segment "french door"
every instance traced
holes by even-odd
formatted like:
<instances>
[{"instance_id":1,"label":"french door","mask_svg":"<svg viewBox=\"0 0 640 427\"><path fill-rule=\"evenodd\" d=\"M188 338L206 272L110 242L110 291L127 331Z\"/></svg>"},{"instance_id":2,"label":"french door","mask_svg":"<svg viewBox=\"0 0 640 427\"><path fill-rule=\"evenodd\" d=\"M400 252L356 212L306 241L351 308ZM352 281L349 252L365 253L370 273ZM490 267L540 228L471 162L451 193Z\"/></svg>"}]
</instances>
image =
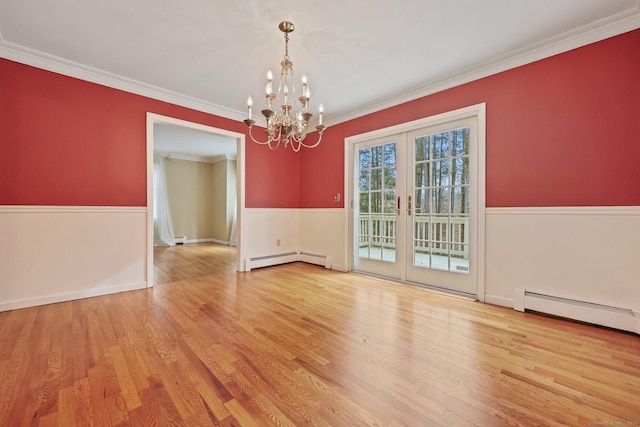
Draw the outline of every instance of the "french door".
<instances>
[{"instance_id":1,"label":"french door","mask_svg":"<svg viewBox=\"0 0 640 427\"><path fill-rule=\"evenodd\" d=\"M471 295L477 295L477 277L478 175L478 121L476 116L438 122L419 128L353 144L353 266L354 270L435 287Z\"/></svg>"},{"instance_id":2,"label":"french door","mask_svg":"<svg viewBox=\"0 0 640 427\"><path fill-rule=\"evenodd\" d=\"M391 278L402 279L405 254L403 249L405 224L406 217L400 214L402 207L402 196L405 192L405 178L398 179L398 173L404 173L405 168L406 135L397 134L370 141L366 141L355 145L355 156L356 164L354 180L356 184L354 207L354 269Z\"/></svg>"}]
</instances>

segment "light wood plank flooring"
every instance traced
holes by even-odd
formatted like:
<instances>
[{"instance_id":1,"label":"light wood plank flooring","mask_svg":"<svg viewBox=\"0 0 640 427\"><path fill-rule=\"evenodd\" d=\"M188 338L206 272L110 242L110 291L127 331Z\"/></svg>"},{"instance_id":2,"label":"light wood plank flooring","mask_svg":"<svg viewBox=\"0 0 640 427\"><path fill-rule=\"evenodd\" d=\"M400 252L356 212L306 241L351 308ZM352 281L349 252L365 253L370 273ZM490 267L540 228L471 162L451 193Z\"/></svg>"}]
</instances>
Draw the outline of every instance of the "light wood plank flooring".
<instances>
[{"instance_id":1,"label":"light wood plank flooring","mask_svg":"<svg viewBox=\"0 0 640 427\"><path fill-rule=\"evenodd\" d=\"M209 243L156 249L156 284L155 288L0 313L0 426L208 426L377 426L557 426L637 425L640 420L640 340L638 336L436 294L416 287L351 273L340 273L300 262L237 274L234 249Z\"/></svg>"}]
</instances>

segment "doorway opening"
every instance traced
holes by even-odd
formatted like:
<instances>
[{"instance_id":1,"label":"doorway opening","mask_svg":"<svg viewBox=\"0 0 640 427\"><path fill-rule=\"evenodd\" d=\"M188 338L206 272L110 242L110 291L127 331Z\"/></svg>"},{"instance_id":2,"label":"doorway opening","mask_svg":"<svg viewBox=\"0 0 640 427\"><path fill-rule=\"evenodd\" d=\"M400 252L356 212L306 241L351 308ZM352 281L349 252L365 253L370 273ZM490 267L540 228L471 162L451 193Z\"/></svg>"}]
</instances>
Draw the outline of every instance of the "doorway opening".
<instances>
[{"instance_id":1,"label":"doorway opening","mask_svg":"<svg viewBox=\"0 0 640 427\"><path fill-rule=\"evenodd\" d=\"M164 160L174 161L174 166L187 165L194 175L201 173L188 164L196 165L204 159L208 163L225 161L221 167L204 167L207 174L226 174L230 185L235 184L235 194L228 194L235 199L228 206L222 207L224 216L227 212L230 219L232 215L234 220L229 233L229 224L223 219L217 235L226 237L215 239L208 238L201 240L230 245L235 245L236 271L242 271L243 248L242 219L244 211L244 158L245 138L243 134L157 114L147 112L147 238L146 277L147 287L153 286L154 275L154 155L162 156ZM203 231L197 231L198 227L191 219L186 219L181 226L180 231L176 231L177 243L199 242L197 234L202 235ZM194 205L212 204L210 202L199 203L196 195ZM216 225L205 225L210 234ZM208 215L210 208L205 207L204 214L200 212L199 216ZM195 236L185 236L185 228ZM226 204L226 198L219 203ZM181 183L173 184L179 188ZM236 176L229 176L232 172Z\"/></svg>"}]
</instances>

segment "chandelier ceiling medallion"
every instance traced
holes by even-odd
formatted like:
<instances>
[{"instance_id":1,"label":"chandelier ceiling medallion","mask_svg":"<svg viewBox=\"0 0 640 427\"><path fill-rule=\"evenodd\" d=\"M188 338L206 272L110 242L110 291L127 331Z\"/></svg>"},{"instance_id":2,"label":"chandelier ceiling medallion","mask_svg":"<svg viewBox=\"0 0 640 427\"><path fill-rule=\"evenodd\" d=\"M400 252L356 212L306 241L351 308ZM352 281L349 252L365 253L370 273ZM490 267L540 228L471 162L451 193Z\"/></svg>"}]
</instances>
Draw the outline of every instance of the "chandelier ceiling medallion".
<instances>
[{"instance_id":1,"label":"chandelier ceiling medallion","mask_svg":"<svg viewBox=\"0 0 640 427\"><path fill-rule=\"evenodd\" d=\"M266 108L261 111L266 120L266 141L258 141L252 134L253 126L256 122L252 118L252 100L250 95L248 99L248 118L243 122L249 127L249 135L253 141L259 144L267 145L272 149L278 148L282 142L285 148L290 145L294 152L298 152L301 147L314 148L320 143L323 133L326 128L322 123L323 113L323 105L319 105L319 118L318 125L314 127L318 132L318 138L316 142L309 144L304 142L308 132L309 120L314 116L309 112L310 90L306 77L302 75L302 88L300 96L296 96L293 72L293 63L289 56L288 50L289 34L295 30L294 24L288 21L284 21L279 24L279 29L284 33L285 43L285 54L281 64L281 72L277 92L273 92L273 76L270 70L268 73L265 93L266 103ZM280 109L276 107L280 102Z\"/></svg>"}]
</instances>

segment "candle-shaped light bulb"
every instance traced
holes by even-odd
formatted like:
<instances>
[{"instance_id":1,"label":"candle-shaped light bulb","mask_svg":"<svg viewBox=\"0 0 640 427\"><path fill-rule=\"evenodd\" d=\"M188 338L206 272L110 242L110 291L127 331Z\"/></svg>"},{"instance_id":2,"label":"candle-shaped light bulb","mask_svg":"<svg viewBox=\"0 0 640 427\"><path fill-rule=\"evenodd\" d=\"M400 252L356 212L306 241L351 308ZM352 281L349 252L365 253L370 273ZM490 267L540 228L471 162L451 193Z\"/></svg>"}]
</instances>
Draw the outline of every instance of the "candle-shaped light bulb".
<instances>
[{"instance_id":1,"label":"candle-shaped light bulb","mask_svg":"<svg viewBox=\"0 0 640 427\"><path fill-rule=\"evenodd\" d=\"M323 110L324 112L323 106L324 105L320 104L319 109L319 125L322 125L323 115Z\"/></svg>"},{"instance_id":2,"label":"candle-shaped light bulb","mask_svg":"<svg viewBox=\"0 0 640 427\"><path fill-rule=\"evenodd\" d=\"M251 120L252 116L252 100L251 96L249 96L247 101L248 109L248 119Z\"/></svg>"},{"instance_id":3,"label":"candle-shaped light bulb","mask_svg":"<svg viewBox=\"0 0 640 427\"><path fill-rule=\"evenodd\" d=\"M303 75L302 78L302 95L305 96L307 89L307 79L305 75Z\"/></svg>"},{"instance_id":4,"label":"candle-shaped light bulb","mask_svg":"<svg viewBox=\"0 0 640 427\"><path fill-rule=\"evenodd\" d=\"M273 92L272 85L273 74L272 73L270 69L267 74L268 82L266 86L266 95L268 96Z\"/></svg>"},{"instance_id":5,"label":"candle-shaped light bulb","mask_svg":"<svg viewBox=\"0 0 640 427\"><path fill-rule=\"evenodd\" d=\"M304 95L306 98L308 102L310 98L310 90L307 86L307 88L305 92Z\"/></svg>"}]
</instances>

